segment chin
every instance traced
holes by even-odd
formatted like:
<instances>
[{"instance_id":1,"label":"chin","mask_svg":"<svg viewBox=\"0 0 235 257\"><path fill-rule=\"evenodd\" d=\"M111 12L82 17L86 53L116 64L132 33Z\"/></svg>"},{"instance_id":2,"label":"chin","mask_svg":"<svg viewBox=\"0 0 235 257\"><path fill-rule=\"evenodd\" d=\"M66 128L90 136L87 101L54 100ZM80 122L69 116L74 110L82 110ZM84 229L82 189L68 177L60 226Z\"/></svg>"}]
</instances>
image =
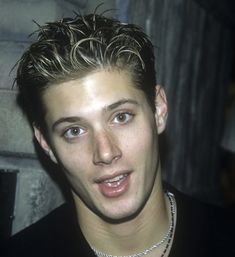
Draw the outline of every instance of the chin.
<instances>
[{"instance_id":1,"label":"chin","mask_svg":"<svg viewBox=\"0 0 235 257\"><path fill-rule=\"evenodd\" d=\"M112 210L108 209L109 210L104 210L101 212L99 214L100 217L107 222L111 223L116 224L128 221L134 219L140 213L143 208L144 204L142 205L136 203L134 204L130 204L126 203L123 205L117 205L116 208L112 208ZM115 205L115 203L112 204Z\"/></svg>"}]
</instances>

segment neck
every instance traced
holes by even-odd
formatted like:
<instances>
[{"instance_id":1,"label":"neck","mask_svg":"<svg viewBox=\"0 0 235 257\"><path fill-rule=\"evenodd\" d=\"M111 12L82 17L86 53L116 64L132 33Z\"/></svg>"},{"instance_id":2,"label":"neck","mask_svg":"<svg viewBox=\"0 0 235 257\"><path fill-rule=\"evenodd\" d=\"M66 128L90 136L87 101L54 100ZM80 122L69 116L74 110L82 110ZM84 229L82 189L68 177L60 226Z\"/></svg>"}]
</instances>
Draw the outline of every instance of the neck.
<instances>
[{"instance_id":1,"label":"neck","mask_svg":"<svg viewBox=\"0 0 235 257\"><path fill-rule=\"evenodd\" d=\"M79 199L75 199L75 203L78 211L78 220L82 231L85 237L91 246L104 252L116 255L128 255L133 254L133 248L135 252L140 252L156 243L156 242L161 241L168 231L170 220L167 209L167 200L164 196L161 184L161 177L159 172L156 178L155 184L150 196L142 211L135 217L130 220L116 224L112 224L105 221L81 203ZM95 233L93 232L95 227Z\"/></svg>"}]
</instances>

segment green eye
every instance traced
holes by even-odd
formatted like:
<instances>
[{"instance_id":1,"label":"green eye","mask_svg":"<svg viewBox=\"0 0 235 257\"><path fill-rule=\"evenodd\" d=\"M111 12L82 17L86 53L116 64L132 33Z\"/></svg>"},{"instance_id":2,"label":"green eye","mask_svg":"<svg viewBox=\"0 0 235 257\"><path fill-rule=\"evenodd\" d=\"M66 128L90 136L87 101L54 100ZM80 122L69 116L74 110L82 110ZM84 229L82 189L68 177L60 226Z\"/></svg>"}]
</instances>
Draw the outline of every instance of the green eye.
<instances>
[{"instance_id":1,"label":"green eye","mask_svg":"<svg viewBox=\"0 0 235 257\"><path fill-rule=\"evenodd\" d=\"M115 117L113 121L115 122L113 123L122 123L120 124L124 123L124 124L128 122L132 119L134 115L132 113L126 112L121 112L123 113L118 113Z\"/></svg>"},{"instance_id":2,"label":"green eye","mask_svg":"<svg viewBox=\"0 0 235 257\"><path fill-rule=\"evenodd\" d=\"M68 129L67 129L64 134L65 138L72 139L78 137L84 133L85 133L85 130L79 127L72 127Z\"/></svg>"}]
</instances>

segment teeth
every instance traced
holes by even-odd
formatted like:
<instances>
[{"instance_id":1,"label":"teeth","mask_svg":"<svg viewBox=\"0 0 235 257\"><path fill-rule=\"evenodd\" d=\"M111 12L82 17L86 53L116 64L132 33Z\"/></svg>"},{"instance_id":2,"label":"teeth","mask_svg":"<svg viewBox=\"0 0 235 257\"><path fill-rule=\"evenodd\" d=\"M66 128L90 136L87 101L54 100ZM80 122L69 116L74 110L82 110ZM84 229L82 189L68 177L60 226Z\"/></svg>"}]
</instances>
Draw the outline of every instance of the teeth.
<instances>
[{"instance_id":1,"label":"teeth","mask_svg":"<svg viewBox=\"0 0 235 257\"><path fill-rule=\"evenodd\" d=\"M103 181L106 183L112 183L117 182L124 178L125 177L127 176L125 175L121 175L117 176L111 179Z\"/></svg>"}]
</instances>

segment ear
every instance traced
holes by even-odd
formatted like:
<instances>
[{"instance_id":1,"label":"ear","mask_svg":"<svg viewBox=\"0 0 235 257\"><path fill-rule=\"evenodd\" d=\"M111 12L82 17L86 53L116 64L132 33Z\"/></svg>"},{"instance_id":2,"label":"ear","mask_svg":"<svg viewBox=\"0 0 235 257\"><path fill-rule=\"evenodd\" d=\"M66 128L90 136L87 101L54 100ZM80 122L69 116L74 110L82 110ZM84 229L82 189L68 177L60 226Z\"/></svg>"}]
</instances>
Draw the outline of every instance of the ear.
<instances>
[{"instance_id":1,"label":"ear","mask_svg":"<svg viewBox=\"0 0 235 257\"><path fill-rule=\"evenodd\" d=\"M33 128L35 137L37 140L39 144L45 152L50 158L53 162L57 163L56 157L55 156L49 145L46 140L41 131L37 126L33 125Z\"/></svg>"},{"instance_id":2,"label":"ear","mask_svg":"<svg viewBox=\"0 0 235 257\"><path fill-rule=\"evenodd\" d=\"M167 120L168 113L167 108L167 101L165 92L162 86L158 85L156 85L156 89L155 106L156 110L155 117L156 122L158 131L158 134L162 133L165 129Z\"/></svg>"}]
</instances>

